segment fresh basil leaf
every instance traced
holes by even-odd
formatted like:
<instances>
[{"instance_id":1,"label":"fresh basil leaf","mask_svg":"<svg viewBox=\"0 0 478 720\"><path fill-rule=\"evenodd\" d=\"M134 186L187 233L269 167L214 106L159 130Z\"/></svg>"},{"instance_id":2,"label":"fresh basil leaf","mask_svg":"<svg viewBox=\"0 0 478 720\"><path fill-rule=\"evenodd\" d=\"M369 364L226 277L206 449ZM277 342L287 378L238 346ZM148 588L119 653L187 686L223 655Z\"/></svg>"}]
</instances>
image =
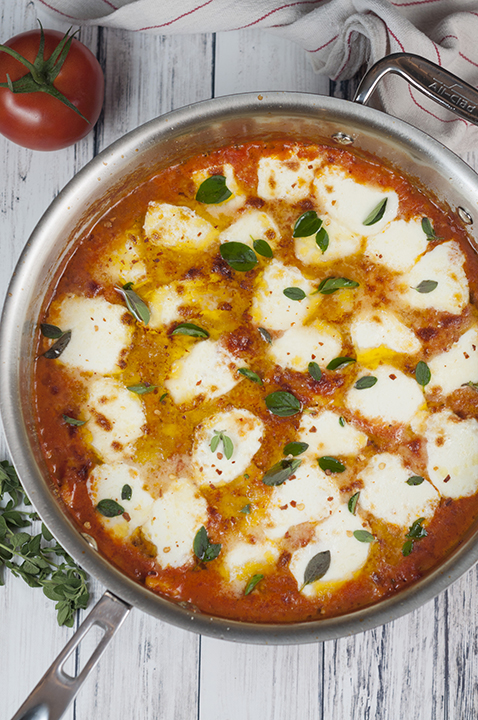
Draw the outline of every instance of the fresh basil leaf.
<instances>
[{"instance_id":1,"label":"fresh basil leaf","mask_svg":"<svg viewBox=\"0 0 478 720\"><path fill-rule=\"evenodd\" d=\"M431 292L437 288L438 282L433 280L423 280L417 286L413 288L418 292L423 294L427 294Z\"/></svg>"},{"instance_id":2,"label":"fresh basil leaf","mask_svg":"<svg viewBox=\"0 0 478 720\"><path fill-rule=\"evenodd\" d=\"M386 209L388 198L383 198L378 204L369 214L365 220L363 221L363 225L368 226L375 224L380 221L383 217Z\"/></svg>"},{"instance_id":3,"label":"fresh basil leaf","mask_svg":"<svg viewBox=\"0 0 478 720\"><path fill-rule=\"evenodd\" d=\"M121 515L125 512L124 508L120 504L115 501L111 499L103 499L97 504L96 508L103 516L111 518Z\"/></svg>"},{"instance_id":4,"label":"fresh basil leaf","mask_svg":"<svg viewBox=\"0 0 478 720\"><path fill-rule=\"evenodd\" d=\"M304 442L294 441L289 443L284 447L283 452L284 455L289 455L296 456L301 454L308 449L309 445Z\"/></svg>"},{"instance_id":5,"label":"fresh basil leaf","mask_svg":"<svg viewBox=\"0 0 478 720\"><path fill-rule=\"evenodd\" d=\"M433 241L440 238L437 237L431 222L428 217L423 217L421 223L422 229L426 236L428 241Z\"/></svg>"},{"instance_id":6,"label":"fresh basil leaf","mask_svg":"<svg viewBox=\"0 0 478 720\"><path fill-rule=\"evenodd\" d=\"M197 558L202 561L211 561L218 557L221 549L221 544L215 544L211 543L207 535L207 531L203 525L197 532L193 542L193 551Z\"/></svg>"},{"instance_id":7,"label":"fresh basil leaf","mask_svg":"<svg viewBox=\"0 0 478 720\"><path fill-rule=\"evenodd\" d=\"M351 513L351 514L355 515L357 503L361 492L357 492L349 498L348 505L348 509Z\"/></svg>"},{"instance_id":8,"label":"fresh basil leaf","mask_svg":"<svg viewBox=\"0 0 478 720\"><path fill-rule=\"evenodd\" d=\"M406 480L406 483L411 486L416 486L421 484L424 482L424 478L420 476L415 475Z\"/></svg>"},{"instance_id":9,"label":"fresh basil leaf","mask_svg":"<svg viewBox=\"0 0 478 720\"><path fill-rule=\"evenodd\" d=\"M329 456L323 456L317 460L320 467L324 472L328 470L328 471L336 473L341 473L345 471L346 467L340 461L333 457Z\"/></svg>"},{"instance_id":10,"label":"fresh basil leaf","mask_svg":"<svg viewBox=\"0 0 478 720\"><path fill-rule=\"evenodd\" d=\"M248 379L260 385L263 385L263 382L259 375L253 371L248 368L244 367L242 368L238 368L238 372Z\"/></svg>"},{"instance_id":11,"label":"fresh basil leaf","mask_svg":"<svg viewBox=\"0 0 478 720\"><path fill-rule=\"evenodd\" d=\"M180 335L180 334L194 337L205 338L209 338L209 333L204 329L192 323L180 323L171 333L171 335Z\"/></svg>"},{"instance_id":12,"label":"fresh basil leaf","mask_svg":"<svg viewBox=\"0 0 478 720\"><path fill-rule=\"evenodd\" d=\"M265 474L262 479L262 481L265 485L272 486L277 486L283 484L290 476L294 474L302 462L302 459L291 459L287 458L281 460L270 468Z\"/></svg>"},{"instance_id":13,"label":"fresh basil leaf","mask_svg":"<svg viewBox=\"0 0 478 720\"><path fill-rule=\"evenodd\" d=\"M327 550L318 553L310 559L306 567L304 574L304 578L303 587L320 579L327 573L331 563L331 553Z\"/></svg>"},{"instance_id":14,"label":"fresh basil leaf","mask_svg":"<svg viewBox=\"0 0 478 720\"><path fill-rule=\"evenodd\" d=\"M121 499L123 500L127 500L127 501L131 500L132 494L132 489L130 485L129 484L125 484L122 489L121 494Z\"/></svg>"},{"instance_id":15,"label":"fresh basil leaf","mask_svg":"<svg viewBox=\"0 0 478 720\"><path fill-rule=\"evenodd\" d=\"M306 297L306 293L300 288L296 287L289 287L283 290L283 294L290 299L296 301L301 301Z\"/></svg>"},{"instance_id":16,"label":"fresh basil leaf","mask_svg":"<svg viewBox=\"0 0 478 720\"><path fill-rule=\"evenodd\" d=\"M422 517L415 520L411 526L409 527L409 531L406 535L406 537L415 540L421 539L427 536L427 530L421 526L424 521L426 519Z\"/></svg>"},{"instance_id":17,"label":"fresh basil leaf","mask_svg":"<svg viewBox=\"0 0 478 720\"><path fill-rule=\"evenodd\" d=\"M46 323L40 324L40 328L42 335L50 339L59 339L63 335L63 331L58 327L54 325Z\"/></svg>"},{"instance_id":18,"label":"fresh basil leaf","mask_svg":"<svg viewBox=\"0 0 478 720\"><path fill-rule=\"evenodd\" d=\"M423 361L419 361L416 367L415 373L415 377L418 384L424 387L430 382L431 378L431 372L427 364Z\"/></svg>"},{"instance_id":19,"label":"fresh basil leaf","mask_svg":"<svg viewBox=\"0 0 478 720\"><path fill-rule=\"evenodd\" d=\"M318 287L317 292L323 294L331 294L341 289L349 289L354 288L359 286L359 283L353 280L347 278L341 277L329 277L322 280Z\"/></svg>"},{"instance_id":20,"label":"fresh basil leaf","mask_svg":"<svg viewBox=\"0 0 478 720\"><path fill-rule=\"evenodd\" d=\"M263 574L255 574L255 575L251 577L246 586L244 593L245 596L249 595L254 589L261 580L263 580L264 576Z\"/></svg>"},{"instance_id":21,"label":"fresh basil leaf","mask_svg":"<svg viewBox=\"0 0 478 720\"><path fill-rule=\"evenodd\" d=\"M225 458L229 460L232 456L234 451L234 446L233 442L230 437L225 434L225 431L220 431L214 430L214 434L211 440L210 447L211 451L214 452L216 451L220 441L222 441L223 445L224 452Z\"/></svg>"},{"instance_id":22,"label":"fresh basil leaf","mask_svg":"<svg viewBox=\"0 0 478 720\"><path fill-rule=\"evenodd\" d=\"M219 204L231 197L232 193L227 186L225 176L221 175L213 175L204 180L199 187L196 193L196 201L206 204Z\"/></svg>"},{"instance_id":23,"label":"fresh basil leaf","mask_svg":"<svg viewBox=\"0 0 478 720\"><path fill-rule=\"evenodd\" d=\"M356 539L361 542L371 543L375 541L375 539L374 535L369 532L365 530L357 530L353 532L353 534Z\"/></svg>"},{"instance_id":24,"label":"fresh basil leaf","mask_svg":"<svg viewBox=\"0 0 478 720\"><path fill-rule=\"evenodd\" d=\"M273 252L268 242L262 239L253 239L253 247L256 252L260 255L267 258L273 258Z\"/></svg>"},{"instance_id":25,"label":"fresh basil leaf","mask_svg":"<svg viewBox=\"0 0 478 720\"><path fill-rule=\"evenodd\" d=\"M81 427L82 426L88 421L84 420L80 420L63 414L62 417L65 423L69 424L69 425Z\"/></svg>"},{"instance_id":26,"label":"fresh basil leaf","mask_svg":"<svg viewBox=\"0 0 478 720\"><path fill-rule=\"evenodd\" d=\"M320 228L322 224L322 220L318 216L316 211L310 210L305 212L299 217L295 223L293 233L293 238L307 237L316 233Z\"/></svg>"},{"instance_id":27,"label":"fresh basil leaf","mask_svg":"<svg viewBox=\"0 0 478 720\"><path fill-rule=\"evenodd\" d=\"M211 439L210 446L211 452L215 453L219 445L219 443L221 439L221 435L219 432L218 434L214 434L212 438Z\"/></svg>"},{"instance_id":28,"label":"fresh basil leaf","mask_svg":"<svg viewBox=\"0 0 478 720\"><path fill-rule=\"evenodd\" d=\"M339 424L341 427L345 427L346 423L345 417L341 416L339 418Z\"/></svg>"},{"instance_id":29,"label":"fresh basil leaf","mask_svg":"<svg viewBox=\"0 0 478 720\"><path fill-rule=\"evenodd\" d=\"M127 283L122 287L115 286L116 291L120 293L124 299L127 307L130 312L139 322L143 322L144 326L148 324L150 317L150 310L144 301L140 298L136 292L131 289L133 283Z\"/></svg>"},{"instance_id":30,"label":"fresh basil leaf","mask_svg":"<svg viewBox=\"0 0 478 720\"><path fill-rule=\"evenodd\" d=\"M318 382L320 381L322 376L322 372L319 366L316 362L312 361L308 363L308 371L310 375L314 380Z\"/></svg>"},{"instance_id":31,"label":"fresh basil leaf","mask_svg":"<svg viewBox=\"0 0 478 720\"><path fill-rule=\"evenodd\" d=\"M230 267L235 270L241 272L246 272L254 268L258 261L254 251L245 243L234 241L221 244L220 249L221 256Z\"/></svg>"},{"instance_id":32,"label":"fresh basil leaf","mask_svg":"<svg viewBox=\"0 0 478 720\"><path fill-rule=\"evenodd\" d=\"M345 356L341 356L333 359L327 366L327 370L337 370L347 366L348 365L356 362L355 358Z\"/></svg>"},{"instance_id":33,"label":"fresh basil leaf","mask_svg":"<svg viewBox=\"0 0 478 720\"><path fill-rule=\"evenodd\" d=\"M248 503L241 508L239 512L240 512L246 515L250 514L251 510L251 505Z\"/></svg>"},{"instance_id":34,"label":"fresh basil leaf","mask_svg":"<svg viewBox=\"0 0 478 720\"><path fill-rule=\"evenodd\" d=\"M354 385L354 388L361 390L362 389L367 389L373 387L377 382L377 378L374 376L364 376L359 378Z\"/></svg>"},{"instance_id":35,"label":"fresh basil leaf","mask_svg":"<svg viewBox=\"0 0 478 720\"><path fill-rule=\"evenodd\" d=\"M167 392L164 392L159 399L160 404L161 403L164 403L165 398L169 395L168 394Z\"/></svg>"},{"instance_id":36,"label":"fresh basil leaf","mask_svg":"<svg viewBox=\"0 0 478 720\"><path fill-rule=\"evenodd\" d=\"M478 382L469 381L465 383L460 387L469 387L476 391L478 391Z\"/></svg>"},{"instance_id":37,"label":"fresh basil leaf","mask_svg":"<svg viewBox=\"0 0 478 720\"><path fill-rule=\"evenodd\" d=\"M136 385L126 386L129 391L139 395L147 394L154 391L158 386L154 385L148 385L144 383L140 383Z\"/></svg>"},{"instance_id":38,"label":"fresh basil leaf","mask_svg":"<svg viewBox=\"0 0 478 720\"><path fill-rule=\"evenodd\" d=\"M402 548L402 554L404 557L409 556L413 549L413 540L409 538L404 544Z\"/></svg>"},{"instance_id":39,"label":"fresh basil leaf","mask_svg":"<svg viewBox=\"0 0 478 720\"><path fill-rule=\"evenodd\" d=\"M258 330L263 340L270 344L272 344L272 338L268 331L265 328L259 327Z\"/></svg>"},{"instance_id":40,"label":"fresh basil leaf","mask_svg":"<svg viewBox=\"0 0 478 720\"><path fill-rule=\"evenodd\" d=\"M301 403L292 393L285 391L276 391L266 396L265 400L266 408L273 414L282 417L286 417L294 415L300 412L301 408Z\"/></svg>"},{"instance_id":41,"label":"fresh basil leaf","mask_svg":"<svg viewBox=\"0 0 478 720\"><path fill-rule=\"evenodd\" d=\"M57 359L62 353L65 350L71 339L72 332L69 330L64 333L61 336L42 356L48 359Z\"/></svg>"},{"instance_id":42,"label":"fresh basil leaf","mask_svg":"<svg viewBox=\"0 0 478 720\"><path fill-rule=\"evenodd\" d=\"M316 237L316 244L324 254L328 248L329 244L329 236L327 232L324 227L321 227L319 231L317 232Z\"/></svg>"}]
</instances>

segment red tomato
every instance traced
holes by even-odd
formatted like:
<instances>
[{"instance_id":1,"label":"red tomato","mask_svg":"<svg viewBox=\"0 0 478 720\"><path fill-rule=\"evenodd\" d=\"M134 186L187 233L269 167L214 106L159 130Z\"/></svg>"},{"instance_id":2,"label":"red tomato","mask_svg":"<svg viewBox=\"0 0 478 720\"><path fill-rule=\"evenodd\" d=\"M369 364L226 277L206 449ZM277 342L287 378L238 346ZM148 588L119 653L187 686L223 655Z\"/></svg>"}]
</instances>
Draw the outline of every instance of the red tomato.
<instances>
[{"instance_id":1,"label":"red tomato","mask_svg":"<svg viewBox=\"0 0 478 720\"><path fill-rule=\"evenodd\" d=\"M52 84L89 120L89 124L60 100L44 92L12 93L8 88L0 87L0 133L17 144L36 150L58 150L76 142L91 131L100 114L104 97L104 77L97 58L81 43L74 38L62 68ZM3 44L13 49L33 64L38 52L41 30L32 30L16 36ZM7 72L13 82L29 73L28 68L5 52L0 51L0 82L7 82ZM60 32L44 29L45 43L44 57L48 59L64 35Z\"/></svg>"}]
</instances>

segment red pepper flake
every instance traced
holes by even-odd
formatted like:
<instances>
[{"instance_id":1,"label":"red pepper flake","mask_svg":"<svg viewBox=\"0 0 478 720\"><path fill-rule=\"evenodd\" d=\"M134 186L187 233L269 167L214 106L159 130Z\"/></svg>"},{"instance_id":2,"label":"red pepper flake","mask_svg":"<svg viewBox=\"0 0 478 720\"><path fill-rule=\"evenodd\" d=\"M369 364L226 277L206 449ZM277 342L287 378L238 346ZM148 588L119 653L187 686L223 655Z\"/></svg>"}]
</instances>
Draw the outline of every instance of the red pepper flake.
<instances>
[{"instance_id":1,"label":"red pepper flake","mask_svg":"<svg viewBox=\"0 0 478 720\"><path fill-rule=\"evenodd\" d=\"M445 483L446 483L451 479L451 475L450 477L449 473L443 481Z\"/></svg>"},{"instance_id":2,"label":"red pepper flake","mask_svg":"<svg viewBox=\"0 0 478 720\"><path fill-rule=\"evenodd\" d=\"M390 379L395 380L397 376L396 375L392 373L392 374L389 375Z\"/></svg>"}]
</instances>

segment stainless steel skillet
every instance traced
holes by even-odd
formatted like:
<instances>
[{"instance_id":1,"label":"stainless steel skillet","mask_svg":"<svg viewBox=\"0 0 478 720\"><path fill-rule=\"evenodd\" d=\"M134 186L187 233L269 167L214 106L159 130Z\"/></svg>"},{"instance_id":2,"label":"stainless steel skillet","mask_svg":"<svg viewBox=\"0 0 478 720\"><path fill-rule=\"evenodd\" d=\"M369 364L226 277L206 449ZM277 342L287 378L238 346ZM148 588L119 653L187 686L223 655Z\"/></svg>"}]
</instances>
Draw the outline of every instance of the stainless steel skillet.
<instances>
[{"instance_id":1,"label":"stainless steel skillet","mask_svg":"<svg viewBox=\"0 0 478 720\"><path fill-rule=\"evenodd\" d=\"M321 136L371 152L394 165L445 200L453 213L472 229L474 217L478 217L478 177L462 160L421 131L365 105L379 80L387 73L395 73L468 121L478 124L478 92L424 59L399 54L380 61L365 78L353 102L290 92L224 97L184 108L147 123L107 148L74 177L49 208L31 236L17 266L7 296L0 331L0 342L5 349L0 367L0 405L8 446L19 476L39 514L63 546L92 575L98 578L108 590L13 719L53 720L59 718L133 606L188 630L240 642L280 644L314 642L350 635L393 620L436 596L478 560L478 524L470 529L460 546L435 570L397 596L343 617L285 625L236 622L192 612L152 593L128 579L97 552L91 539L81 535L53 496L37 442L30 400L34 335L40 307L51 280L78 238L90 230L106 210L153 171L200 152L234 142L290 134L305 140ZM93 624L103 629L105 634L78 678L72 678L64 671L64 663ZM472 237L473 248L478 249L478 240Z\"/></svg>"}]
</instances>

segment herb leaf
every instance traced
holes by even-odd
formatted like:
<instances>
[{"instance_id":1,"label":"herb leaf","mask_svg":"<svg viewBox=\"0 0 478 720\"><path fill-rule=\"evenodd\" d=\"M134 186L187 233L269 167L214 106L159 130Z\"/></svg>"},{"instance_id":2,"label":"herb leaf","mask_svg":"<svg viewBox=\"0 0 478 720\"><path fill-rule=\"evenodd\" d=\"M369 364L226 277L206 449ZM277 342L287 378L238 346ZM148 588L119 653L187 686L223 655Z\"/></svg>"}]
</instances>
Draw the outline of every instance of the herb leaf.
<instances>
[{"instance_id":1,"label":"herb leaf","mask_svg":"<svg viewBox=\"0 0 478 720\"><path fill-rule=\"evenodd\" d=\"M308 363L308 371L310 375L314 380L318 382L320 381L322 376L322 372L319 366L316 362L312 361Z\"/></svg>"},{"instance_id":2,"label":"herb leaf","mask_svg":"<svg viewBox=\"0 0 478 720\"><path fill-rule=\"evenodd\" d=\"M415 475L406 480L406 483L411 486L416 486L421 484L424 482L424 478L420 476Z\"/></svg>"},{"instance_id":3,"label":"herb leaf","mask_svg":"<svg viewBox=\"0 0 478 720\"><path fill-rule=\"evenodd\" d=\"M220 249L221 256L232 269L241 272L246 272L254 268L258 261L255 252L245 243L234 241L221 244Z\"/></svg>"},{"instance_id":4,"label":"herb leaf","mask_svg":"<svg viewBox=\"0 0 478 720\"><path fill-rule=\"evenodd\" d=\"M246 515L250 514L251 509L251 505L248 503L241 508L239 512L240 512Z\"/></svg>"},{"instance_id":5,"label":"herb leaf","mask_svg":"<svg viewBox=\"0 0 478 720\"><path fill-rule=\"evenodd\" d=\"M307 450L309 446L306 442L294 441L285 445L283 449L283 455L289 455L296 456L301 454Z\"/></svg>"},{"instance_id":6,"label":"herb leaf","mask_svg":"<svg viewBox=\"0 0 478 720\"><path fill-rule=\"evenodd\" d=\"M356 362L355 358L345 356L341 356L333 359L327 366L327 370L337 370L347 366L348 365Z\"/></svg>"},{"instance_id":7,"label":"herb leaf","mask_svg":"<svg viewBox=\"0 0 478 720\"><path fill-rule=\"evenodd\" d=\"M244 367L242 368L238 368L238 372L248 379L260 385L263 385L263 382L259 375L253 371L248 368Z\"/></svg>"},{"instance_id":8,"label":"herb leaf","mask_svg":"<svg viewBox=\"0 0 478 720\"><path fill-rule=\"evenodd\" d=\"M154 385L148 385L144 383L140 383L136 385L126 386L129 391L139 395L147 394L154 391L158 386Z\"/></svg>"},{"instance_id":9,"label":"herb leaf","mask_svg":"<svg viewBox=\"0 0 478 720\"><path fill-rule=\"evenodd\" d=\"M283 290L283 294L290 299L296 301L301 301L306 297L306 293L302 289L298 287L289 287Z\"/></svg>"},{"instance_id":10,"label":"herb leaf","mask_svg":"<svg viewBox=\"0 0 478 720\"><path fill-rule=\"evenodd\" d=\"M323 456L317 460L320 467L324 472L328 470L328 471L336 473L341 473L345 471L346 467L340 461L333 457L329 456Z\"/></svg>"},{"instance_id":11,"label":"herb leaf","mask_svg":"<svg viewBox=\"0 0 478 720\"><path fill-rule=\"evenodd\" d=\"M202 182L197 191L195 199L199 202L206 204L218 204L226 200L231 197L232 193L227 186L225 176L221 175L212 175Z\"/></svg>"},{"instance_id":12,"label":"herb leaf","mask_svg":"<svg viewBox=\"0 0 478 720\"><path fill-rule=\"evenodd\" d=\"M301 403L292 393L285 391L276 391L266 396L265 401L266 406L271 413L277 416L284 417L288 417L299 413L301 409Z\"/></svg>"},{"instance_id":13,"label":"herb leaf","mask_svg":"<svg viewBox=\"0 0 478 720\"><path fill-rule=\"evenodd\" d=\"M111 518L121 515L125 512L124 508L118 503L114 500L110 499L103 499L97 504L96 508L103 516Z\"/></svg>"},{"instance_id":14,"label":"herb leaf","mask_svg":"<svg viewBox=\"0 0 478 720\"><path fill-rule=\"evenodd\" d=\"M378 222L382 219L386 209L388 198L386 197L380 201L376 207L371 211L367 217L363 222L363 225L370 226Z\"/></svg>"},{"instance_id":15,"label":"herb leaf","mask_svg":"<svg viewBox=\"0 0 478 720\"><path fill-rule=\"evenodd\" d=\"M357 530L353 532L354 537L358 540L358 541L363 542L371 543L375 541L375 539L374 535L369 532L365 530Z\"/></svg>"},{"instance_id":16,"label":"herb leaf","mask_svg":"<svg viewBox=\"0 0 478 720\"><path fill-rule=\"evenodd\" d=\"M115 288L123 297L127 307L130 312L139 322L143 322L144 326L148 324L150 317L150 310L144 301L138 296L136 292L132 290L132 283L130 282L121 287L116 286Z\"/></svg>"},{"instance_id":17,"label":"herb leaf","mask_svg":"<svg viewBox=\"0 0 478 720\"><path fill-rule=\"evenodd\" d=\"M316 244L324 254L329 246L329 236L327 232L324 227L321 227L319 231L317 232L316 237Z\"/></svg>"},{"instance_id":18,"label":"herb leaf","mask_svg":"<svg viewBox=\"0 0 478 720\"><path fill-rule=\"evenodd\" d=\"M316 211L310 210L303 213L297 220L294 225L293 236L295 238L307 237L317 232L320 228L322 224L322 220L318 216Z\"/></svg>"},{"instance_id":19,"label":"herb leaf","mask_svg":"<svg viewBox=\"0 0 478 720\"><path fill-rule=\"evenodd\" d=\"M259 327L258 330L263 340L270 344L272 344L272 338L270 334L265 328Z\"/></svg>"},{"instance_id":20,"label":"herb leaf","mask_svg":"<svg viewBox=\"0 0 478 720\"><path fill-rule=\"evenodd\" d=\"M264 576L263 574L255 574L255 575L251 577L246 586L244 593L246 596L250 594L261 580L263 580Z\"/></svg>"},{"instance_id":21,"label":"herb leaf","mask_svg":"<svg viewBox=\"0 0 478 720\"><path fill-rule=\"evenodd\" d=\"M347 278L341 277L329 277L322 280L318 287L317 292L324 294L331 294L335 292L340 289L349 289L354 288L359 286L359 283L353 280Z\"/></svg>"},{"instance_id":22,"label":"herb leaf","mask_svg":"<svg viewBox=\"0 0 478 720\"><path fill-rule=\"evenodd\" d=\"M465 383L460 387L469 387L476 391L478 391L478 384L477 382L469 381Z\"/></svg>"},{"instance_id":23,"label":"herb leaf","mask_svg":"<svg viewBox=\"0 0 478 720\"><path fill-rule=\"evenodd\" d=\"M267 258L273 258L273 252L268 242L262 239L253 239L253 247L256 252L260 255Z\"/></svg>"},{"instance_id":24,"label":"herb leaf","mask_svg":"<svg viewBox=\"0 0 478 720\"><path fill-rule=\"evenodd\" d=\"M217 558L221 549L221 544L215 544L211 543L208 537L207 532L203 525L197 532L193 542L193 551L197 558L202 561L211 561Z\"/></svg>"},{"instance_id":25,"label":"herb leaf","mask_svg":"<svg viewBox=\"0 0 478 720\"><path fill-rule=\"evenodd\" d=\"M43 323L39 325L43 336L49 339L58 339L63 335L63 331L58 327L51 324Z\"/></svg>"},{"instance_id":26,"label":"herb leaf","mask_svg":"<svg viewBox=\"0 0 478 720\"><path fill-rule=\"evenodd\" d=\"M304 580L302 588L309 584L322 578L327 572L331 563L331 554L329 550L320 552L311 558L306 567L304 574Z\"/></svg>"},{"instance_id":27,"label":"herb leaf","mask_svg":"<svg viewBox=\"0 0 478 720\"><path fill-rule=\"evenodd\" d=\"M426 519L422 517L415 520L411 526L410 525L409 531L405 536L414 540L421 539L427 536L427 530L421 526L424 521Z\"/></svg>"},{"instance_id":28,"label":"herb leaf","mask_svg":"<svg viewBox=\"0 0 478 720\"><path fill-rule=\"evenodd\" d=\"M424 387L430 382L431 378L431 372L427 364L423 361L419 361L416 367L415 372L415 377L418 384Z\"/></svg>"},{"instance_id":29,"label":"herb leaf","mask_svg":"<svg viewBox=\"0 0 478 720\"><path fill-rule=\"evenodd\" d=\"M418 292L423 294L427 294L431 292L437 288L438 282L433 280L423 280L417 286L413 288Z\"/></svg>"},{"instance_id":30,"label":"herb leaf","mask_svg":"<svg viewBox=\"0 0 478 720\"><path fill-rule=\"evenodd\" d=\"M357 503L360 495L360 490L353 495L349 498L348 505L348 509L351 513L351 514L355 515Z\"/></svg>"},{"instance_id":31,"label":"herb leaf","mask_svg":"<svg viewBox=\"0 0 478 720\"><path fill-rule=\"evenodd\" d=\"M413 540L409 538L404 544L402 548L402 552L403 556L407 556L412 552L413 546Z\"/></svg>"},{"instance_id":32,"label":"herb leaf","mask_svg":"<svg viewBox=\"0 0 478 720\"><path fill-rule=\"evenodd\" d=\"M62 417L65 423L69 424L69 425L81 427L82 426L88 421L84 420L80 420L63 414Z\"/></svg>"},{"instance_id":33,"label":"herb leaf","mask_svg":"<svg viewBox=\"0 0 478 720\"><path fill-rule=\"evenodd\" d=\"M129 484L125 484L122 489L121 494L121 499L123 500L127 500L127 501L131 500L132 494L132 489L130 485Z\"/></svg>"},{"instance_id":34,"label":"herb leaf","mask_svg":"<svg viewBox=\"0 0 478 720\"><path fill-rule=\"evenodd\" d=\"M48 359L55 359L59 357L66 348L70 341L72 333L70 329L60 336L58 340L42 355Z\"/></svg>"},{"instance_id":35,"label":"herb leaf","mask_svg":"<svg viewBox=\"0 0 478 720\"><path fill-rule=\"evenodd\" d=\"M359 378L354 385L354 388L361 390L362 389L367 389L373 387L377 382L377 378L374 376L364 376Z\"/></svg>"},{"instance_id":36,"label":"herb leaf","mask_svg":"<svg viewBox=\"0 0 478 720\"><path fill-rule=\"evenodd\" d=\"M180 334L194 337L207 338L209 337L209 333L204 329L192 323L180 323L171 333L171 335L180 335Z\"/></svg>"},{"instance_id":37,"label":"herb leaf","mask_svg":"<svg viewBox=\"0 0 478 720\"><path fill-rule=\"evenodd\" d=\"M294 474L302 462L302 459L282 459L268 470L263 477L262 481L265 485L272 486L277 486L283 484L290 476Z\"/></svg>"},{"instance_id":38,"label":"herb leaf","mask_svg":"<svg viewBox=\"0 0 478 720\"><path fill-rule=\"evenodd\" d=\"M229 460L232 456L234 451L234 446L233 442L230 437L225 434L225 431L221 431L213 430L214 434L211 440L210 444L210 448L212 452L216 451L219 444L222 440L224 452L225 457Z\"/></svg>"},{"instance_id":39,"label":"herb leaf","mask_svg":"<svg viewBox=\"0 0 478 720\"><path fill-rule=\"evenodd\" d=\"M435 231L429 218L427 217L423 217L421 223L422 229L426 236L428 241L433 241L439 239L436 235Z\"/></svg>"}]
</instances>

